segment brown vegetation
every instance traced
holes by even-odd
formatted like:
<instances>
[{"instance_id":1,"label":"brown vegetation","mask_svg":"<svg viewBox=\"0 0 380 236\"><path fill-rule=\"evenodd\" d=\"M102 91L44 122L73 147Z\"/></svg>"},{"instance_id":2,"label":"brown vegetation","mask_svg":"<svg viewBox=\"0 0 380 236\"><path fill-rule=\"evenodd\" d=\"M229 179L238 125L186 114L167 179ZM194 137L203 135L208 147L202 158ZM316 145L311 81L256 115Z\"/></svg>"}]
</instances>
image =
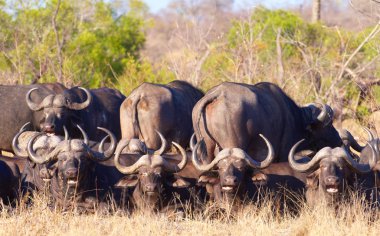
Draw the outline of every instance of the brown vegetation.
<instances>
[{"instance_id":1,"label":"brown vegetation","mask_svg":"<svg viewBox=\"0 0 380 236\"><path fill-rule=\"evenodd\" d=\"M79 214L74 211L64 213L57 209L49 209L45 196L37 196L34 206L28 208L20 207L10 211L3 210L0 215L1 224L0 235L220 235L344 235L377 235L380 228L380 217L379 212L368 209L362 201L358 198L349 202L341 203L338 212L322 205L312 209L300 203L301 209L298 215L291 214L290 212L280 213L273 211L274 204L270 198L263 199L264 204L260 207L250 203L235 214L222 213L215 217L211 215L212 206L208 206L203 212L196 213L192 216L187 216L183 219L172 219L165 215L152 215L141 212L130 214L114 210L109 213Z\"/></svg>"}]
</instances>

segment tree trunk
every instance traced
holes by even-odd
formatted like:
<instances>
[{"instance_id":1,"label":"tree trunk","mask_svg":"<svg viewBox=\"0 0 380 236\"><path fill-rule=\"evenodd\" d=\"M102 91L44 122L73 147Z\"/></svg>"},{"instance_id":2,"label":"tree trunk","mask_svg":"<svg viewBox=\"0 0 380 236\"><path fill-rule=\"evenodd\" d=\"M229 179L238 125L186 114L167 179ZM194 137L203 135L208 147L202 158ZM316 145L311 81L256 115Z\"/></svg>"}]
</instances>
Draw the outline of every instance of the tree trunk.
<instances>
[{"instance_id":1,"label":"tree trunk","mask_svg":"<svg viewBox=\"0 0 380 236\"><path fill-rule=\"evenodd\" d=\"M313 0L312 7L312 23L316 23L316 22L320 21L321 17L321 0Z\"/></svg>"}]
</instances>

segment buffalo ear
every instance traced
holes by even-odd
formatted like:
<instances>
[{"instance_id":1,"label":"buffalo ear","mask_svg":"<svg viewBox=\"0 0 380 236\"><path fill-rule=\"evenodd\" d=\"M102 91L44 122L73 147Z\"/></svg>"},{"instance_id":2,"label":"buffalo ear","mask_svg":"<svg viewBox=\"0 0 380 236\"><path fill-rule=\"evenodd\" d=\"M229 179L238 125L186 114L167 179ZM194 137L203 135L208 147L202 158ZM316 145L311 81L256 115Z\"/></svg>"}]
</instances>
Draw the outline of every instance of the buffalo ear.
<instances>
[{"instance_id":1,"label":"buffalo ear","mask_svg":"<svg viewBox=\"0 0 380 236\"><path fill-rule=\"evenodd\" d=\"M380 170L380 161L378 161L375 166L374 165L373 171L375 171L379 172Z\"/></svg>"},{"instance_id":2,"label":"buffalo ear","mask_svg":"<svg viewBox=\"0 0 380 236\"><path fill-rule=\"evenodd\" d=\"M316 171L310 174L306 177L306 188L315 190L316 189L318 188L319 180L319 175L318 171Z\"/></svg>"},{"instance_id":3,"label":"buffalo ear","mask_svg":"<svg viewBox=\"0 0 380 236\"><path fill-rule=\"evenodd\" d=\"M116 188L122 188L135 187L137 185L138 181L138 176L136 175L128 175L126 176L125 176L117 182L114 186Z\"/></svg>"},{"instance_id":4,"label":"buffalo ear","mask_svg":"<svg viewBox=\"0 0 380 236\"><path fill-rule=\"evenodd\" d=\"M215 184L219 183L219 176L217 172L211 171L210 172L206 172L201 175L198 180L198 184L202 186L206 185L207 184L215 185Z\"/></svg>"},{"instance_id":5,"label":"buffalo ear","mask_svg":"<svg viewBox=\"0 0 380 236\"><path fill-rule=\"evenodd\" d=\"M167 179L165 179L165 184L168 186L179 188L185 188L190 186L190 183L181 177L179 176L173 176L173 178Z\"/></svg>"},{"instance_id":6,"label":"buffalo ear","mask_svg":"<svg viewBox=\"0 0 380 236\"><path fill-rule=\"evenodd\" d=\"M259 171L260 172L254 172L251 178L251 179L256 186L263 186L267 184L268 180L268 176L265 174Z\"/></svg>"}]
</instances>

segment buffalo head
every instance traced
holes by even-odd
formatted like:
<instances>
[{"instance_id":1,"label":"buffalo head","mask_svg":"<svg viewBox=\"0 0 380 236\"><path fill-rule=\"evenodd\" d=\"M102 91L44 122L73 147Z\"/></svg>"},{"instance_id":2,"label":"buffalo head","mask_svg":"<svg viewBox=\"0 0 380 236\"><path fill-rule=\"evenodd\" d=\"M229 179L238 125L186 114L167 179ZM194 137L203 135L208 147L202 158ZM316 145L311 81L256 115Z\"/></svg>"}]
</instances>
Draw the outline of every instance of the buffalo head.
<instances>
[{"instance_id":1,"label":"buffalo head","mask_svg":"<svg viewBox=\"0 0 380 236\"><path fill-rule=\"evenodd\" d=\"M12 147L15 154L19 157L28 158L27 145L29 141L34 135L38 134L38 132L32 131L27 131L26 129L30 123L26 123L14 137L12 143ZM48 153L52 151L64 138L60 136L49 136L41 134L36 140L33 145L33 149L35 149L38 154L43 155ZM42 179L45 183L50 181L52 177L52 170L50 169L50 165L40 165L36 168L35 163L31 165L35 168L34 169L39 171L39 176L40 178L35 181L41 182L42 186ZM39 183L34 183L37 184Z\"/></svg>"},{"instance_id":2,"label":"buffalo head","mask_svg":"<svg viewBox=\"0 0 380 236\"><path fill-rule=\"evenodd\" d=\"M338 132L333 125L333 118L334 114L333 109L329 106L325 104L309 104L304 110L304 121L306 125L306 128L309 133L308 141L310 142L309 145L312 148L318 150L326 146L335 147L341 146L342 142Z\"/></svg>"},{"instance_id":3,"label":"buffalo head","mask_svg":"<svg viewBox=\"0 0 380 236\"><path fill-rule=\"evenodd\" d=\"M171 162L163 155L163 151L166 146L167 141L165 139L162 134L157 131L162 143L160 149L152 153L148 153L139 157L133 164L129 165L122 164L120 160L121 153L124 148L129 147L129 140L123 140L119 143L115 153L115 165L118 170L126 176L115 185L118 187L134 187L133 196L135 203L141 207L146 204L151 207L156 206L163 193L163 185L169 185L172 187L183 187L187 186L187 182L179 178L172 182L173 178L169 178L168 174L181 171L187 165L187 158L185 150L178 144L172 141L172 143L179 151L181 155L181 160L177 165Z\"/></svg>"},{"instance_id":4,"label":"buffalo head","mask_svg":"<svg viewBox=\"0 0 380 236\"><path fill-rule=\"evenodd\" d=\"M257 169L263 169L270 165L274 158L274 150L270 142L261 134L260 135L264 140L269 150L266 158L261 162L255 160L251 157L243 150L239 148L226 148L219 152L211 163L205 164L200 163L197 153L199 147L202 141L197 143L194 148L192 156L192 160L194 167L200 171L204 172L199 181L200 184L205 184L208 192L212 192L215 198L219 198L225 196L229 198L237 193L240 187L244 184L246 171L247 172L248 168ZM217 172L211 170L216 167Z\"/></svg>"},{"instance_id":5,"label":"buffalo head","mask_svg":"<svg viewBox=\"0 0 380 236\"><path fill-rule=\"evenodd\" d=\"M306 185L307 189L307 202L313 202L317 199L321 200L320 197L330 197L335 198L344 191L344 187L350 184L352 171L360 174L369 173L375 162L375 156L373 148L372 158L369 163L361 164L355 160L347 149L343 147L332 148L328 147L323 148L315 154L315 155L311 160L307 157L299 158L302 160L309 160L303 163L296 162L295 154L297 147L305 140L301 140L294 145L291 150L288 157L290 166L296 171L304 173L310 173L307 177L307 181ZM319 194L309 194L315 190Z\"/></svg>"},{"instance_id":6,"label":"buffalo head","mask_svg":"<svg viewBox=\"0 0 380 236\"><path fill-rule=\"evenodd\" d=\"M376 163L373 169L375 171L380 171L380 140L379 138L375 138L372 132L368 129L364 127L363 129L367 132L368 136L367 142L368 144L364 146L361 146L354 138L349 131L345 130L345 129L340 131L339 133L344 145L348 148L352 148L357 151L360 152L360 162L363 163L368 163L371 159L373 150L376 156Z\"/></svg>"},{"instance_id":7,"label":"buffalo head","mask_svg":"<svg viewBox=\"0 0 380 236\"><path fill-rule=\"evenodd\" d=\"M92 100L91 94L86 88L78 87L85 92L87 96L87 100L82 103L77 103L73 102L62 94L51 94L44 98L42 102L38 104L32 101L30 96L33 91L38 90L38 88L34 88L30 90L26 95L26 102L29 108L34 111L43 111L43 115L36 123L37 128L43 132L48 133L63 134L63 126L68 124L73 115L72 110L80 110L84 109L89 106Z\"/></svg>"},{"instance_id":8,"label":"buffalo head","mask_svg":"<svg viewBox=\"0 0 380 236\"><path fill-rule=\"evenodd\" d=\"M49 166L49 173L52 179L51 187L53 192L63 194L72 193L85 189L88 182L93 180L90 175L95 167L95 162L101 162L107 160L112 156L116 146L116 138L109 130L98 127L98 129L102 130L108 134L101 142L98 151L94 151L89 147L89 143L87 135L82 128L78 126L83 135L83 139L77 139L69 140L67 132L64 127L65 135L65 139L57 144L55 148L49 153L42 155L37 154L33 145L36 139L43 134L38 133L33 136L28 143L27 150L29 158L35 163L41 165ZM109 136L111 140L110 147L104 152L104 142Z\"/></svg>"}]
</instances>

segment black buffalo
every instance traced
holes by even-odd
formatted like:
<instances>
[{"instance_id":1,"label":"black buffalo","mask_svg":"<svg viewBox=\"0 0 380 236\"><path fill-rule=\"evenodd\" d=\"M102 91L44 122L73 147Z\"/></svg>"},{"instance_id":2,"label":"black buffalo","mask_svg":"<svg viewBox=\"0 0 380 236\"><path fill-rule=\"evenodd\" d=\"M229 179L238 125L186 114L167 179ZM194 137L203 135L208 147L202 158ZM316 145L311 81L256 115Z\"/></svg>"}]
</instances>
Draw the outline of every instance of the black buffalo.
<instances>
[{"instance_id":1,"label":"black buffalo","mask_svg":"<svg viewBox=\"0 0 380 236\"><path fill-rule=\"evenodd\" d=\"M69 139L66 130L65 138L57 136L47 136L42 133L34 133L29 139L27 146L27 151L29 159L31 160L25 168L23 175L23 186L27 191L31 188L35 190L48 189L55 202L61 206L65 207L75 206L83 208L86 210L93 208L96 204L101 203L106 201L108 197L114 196L113 186L122 176L116 169L113 164L113 160L108 160L111 158L116 147L116 138L108 129L99 128L108 134L98 146L100 151L94 151L92 147L94 144L89 141L85 132L78 126L83 135L83 139ZM108 149L104 151L104 142L109 136L111 140ZM120 197L119 193L116 197Z\"/></svg>"},{"instance_id":2,"label":"black buffalo","mask_svg":"<svg viewBox=\"0 0 380 236\"><path fill-rule=\"evenodd\" d=\"M294 143L301 139L307 138L300 149L307 149L316 151L326 146L336 147L341 146L342 142L338 133L332 125L333 110L327 105L312 104L306 107L300 107L277 86L270 83L260 83L253 85L225 82L208 91L205 95L195 106L193 110L193 124L197 140L201 140L196 145L199 150L194 150L192 159L195 166L208 173L214 166L218 167L221 188L223 193L231 196L238 191L243 179L245 179L246 170L250 167L257 168L263 168L269 165L271 161L287 161L288 154Z\"/></svg>"},{"instance_id":3,"label":"black buffalo","mask_svg":"<svg viewBox=\"0 0 380 236\"><path fill-rule=\"evenodd\" d=\"M121 106L120 111L120 117L122 138L127 140L136 139L143 140L140 144L133 142L134 146L130 144L129 150L145 152L145 148L156 150L161 146L160 136L155 131L159 131L167 140L169 144L173 141L185 148L188 146L190 138L193 132L191 117L192 110L195 104L203 95L203 93L186 82L182 81L173 81L165 85L144 83L132 91L132 92L125 100ZM165 150L170 146L161 147Z\"/></svg>"},{"instance_id":4,"label":"black buffalo","mask_svg":"<svg viewBox=\"0 0 380 236\"><path fill-rule=\"evenodd\" d=\"M309 205L313 206L321 202L325 202L329 204L335 203L344 196L344 194L349 187L353 187L355 182L354 173L358 173L360 175L364 175L370 173L375 164L376 157L374 148L370 145L371 154L365 163L356 161L346 147L338 147L334 148L326 147L317 152L311 160L300 164L295 158L295 153L297 148L303 140L301 140L293 146L289 154L289 164L296 172L307 173L306 180L306 200ZM307 159L307 156L301 159Z\"/></svg>"},{"instance_id":5,"label":"black buffalo","mask_svg":"<svg viewBox=\"0 0 380 236\"><path fill-rule=\"evenodd\" d=\"M357 151L360 151L360 155L359 162L364 164L370 162L372 157L373 153L375 154L375 162L371 172L364 175L358 177L358 185L361 191L365 193L366 197L371 203L375 203L378 207L380 204L380 138L375 138L371 131L365 129L369 135L369 137L367 145L363 146L358 145L356 141L352 138L349 138L349 142L347 142L347 146L352 147ZM347 137L348 135L343 136Z\"/></svg>"},{"instance_id":6,"label":"black buffalo","mask_svg":"<svg viewBox=\"0 0 380 236\"><path fill-rule=\"evenodd\" d=\"M25 97L29 90L34 88L38 88L38 92L36 92L31 96L34 101L41 102L43 98L51 94L62 92L65 88L62 84L56 83L49 83L45 84L25 85L0 85L0 109L2 113L0 117L0 128L1 132L0 141L0 150L11 152L12 150L12 139L18 131L25 123L29 122L37 128L36 125L43 115L42 112L33 112L30 110L25 102Z\"/></svg>"},{"instance_id":7,"label":"black buffalo","mask_svg":"<svg viewBox=\"0 0 380 236\"><path fill-rule=\"evenodd\" d=\"M178 144L173 141L173 145L178 149L180 153L177 157L165 155L158 153L148 153L144 155L134 155L128 154L125 159L125 155L121 154L122 150L128 146L129 141L124 139L118 146L115 155L115 165L117 169L125 175L117 184L117 187L131 190L129 195L134 208L152 211L164 212L169 210L176 211L190 198L190 194L188 190L190 183L180 176L181 171L186 167L188 158L185 150ZM162 146L166 145L166 141L160 133L159 135L162 141ZM180 199L173 197L176 193ZM178 159L181 160L177 163L173 162ZM176 201L180 206L175 206Z\"/></svg>"},{"instance_id":8,"label":"black buffalo","mask_svg":"<svg viewBox=\"0 0 380 236\"><path fill-rule=\"evenodd\" d=\"M102 88L90 90L80 87L76 87L67 89L58 94L51 94L43 98L42 102L34 101L30 96L39 91L39 88L34 88L29 91L26 96L26 101L30 109L36 112L43 111L43 116L36 122L38 125L38 130L46 133L50 133L59 135L63 135L63 125L67 128L72 137L79 138L81 134L76 128L76 125L81 125L88 134L90 139L96 141L101 141L101 134L95 127L105 127L115 134L117 139L120 139L120 120L119 109L122 102L125 98L119 91L107 88Z\"/></svg>"},{"instance_id":9,"label":"black buffalo","mask_svg":"<svg viewBox=\"0 0 380 236\"><path fill-rule=\"evenodd\" d=\"M18 164L24 161L22 159L5 157L0 155L0 198L4 204L8 204L7 205L16 203L19 198L20 189L21 175L20 169Z\"/></svg>"}]
</instances>

